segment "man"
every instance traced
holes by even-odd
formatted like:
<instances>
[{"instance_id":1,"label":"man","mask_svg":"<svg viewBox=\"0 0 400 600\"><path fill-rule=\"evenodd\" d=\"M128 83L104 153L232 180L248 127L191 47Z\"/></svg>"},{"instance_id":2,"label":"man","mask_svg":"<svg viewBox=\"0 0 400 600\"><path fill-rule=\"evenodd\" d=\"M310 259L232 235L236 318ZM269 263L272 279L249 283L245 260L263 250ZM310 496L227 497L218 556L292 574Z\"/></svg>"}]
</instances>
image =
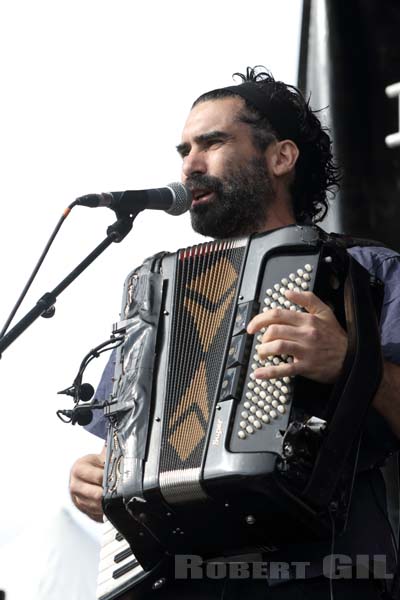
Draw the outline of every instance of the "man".
<instances>
[{"instance_id":1,"label":"man","mask_svg":"<svg viewBox=\"0 0 400 600\"><path fill-rule=\"evenodd\" d=\"M191 225L199 233L217 238L232 237L267 231L297 223L317 222L327 211L326 193L336 186L338 178L332 159L330 139L298 90L281 82L276 82L270 74L248 69L242 84L206 93L194 103L184 127L181 142L177 148L182 158L182 181L192 190ZM384 487L376 461L395 449L400 434L400 331L396 326L399 316L400 293L396 290L400 275L400 260L396 253L381 247L356 247L349 250L360 263L385 282L385 296L382 314L382 344L385 360L382 381L373 401L362 457L366 466L357 478L347 532L338 540L334 551L354 558L358 555L386 555L390 564L389 570L394 570L394 552L386 509ZM256 373L259 379L298 375L323 383L334 383L340 373L347 347L347 337L330 308L310 292L287 292L288 299L305 308L306 312L271 310L255 317L248 325L248 333L253 334L267 327L257 353L262 357L283 354L294 356L291 363L259 368ZM310 543L305 539L303 543L279 548L274 558L289 562L304 561L311 566L306 581L292 581L273 587L263 581L252 587L252 582L242 589L231 582L196 582L196 588L176 585L159 598L233 598L242 593L258 593L257 598L302 598L304 594L320 599L331 597L330 580L323 575L323 556L330 554L329 544ZM71 495L77 507L95 520L102 520L101 502L104 453L87 456L75 462L71 472ZM379 581L372 579L335 580L335 598L347 598L357 593L364 598L380 598ZM110 371L102 381L103 390L96 397L108 397ZM94 424L92 430L104 435L104 420Z\"/></svg>"}]
</instances>

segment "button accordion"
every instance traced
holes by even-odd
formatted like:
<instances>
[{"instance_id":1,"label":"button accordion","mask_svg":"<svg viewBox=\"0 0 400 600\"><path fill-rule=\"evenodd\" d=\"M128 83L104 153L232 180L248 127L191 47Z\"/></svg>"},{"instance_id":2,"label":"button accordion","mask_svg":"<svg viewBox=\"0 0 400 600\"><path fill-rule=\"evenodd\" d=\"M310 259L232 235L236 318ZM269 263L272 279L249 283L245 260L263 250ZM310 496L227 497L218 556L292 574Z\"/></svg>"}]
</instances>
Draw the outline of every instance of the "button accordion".
<instances>
[{"instance_id":1,"label":"button accordion","mask_svg":"<svg viewBox=\"0 0 400 600\"><path fill-rule=\"evenodd\" d=\"M103 504L105 514L116 530L110 527L108 550L104 550L98 598L147 598L171 578L173 557L178 554L197 554L209 558L266 548L284 543L325 538L344 527L363 420L380 379L381 366L379 334L368 273L332 239L323 239L317 227L291 226L247 238L205 243L173 253L156 255L134 270L125 281L121 320L114 328L125 340L118 349L113 391L105 413L109 421ZM331 307L349 337L348 350L339 380L333 386L319 384L301 377L260 380L253 373L258 366L291 362L291 356L269 356L264 362L256 352L262 333L250 337L245 328L255 314L273 309L303 311L285 297L288 289L312 291ZM119 569L116 555L130 565ZM118 539L125 540L126 548L118 550Z\"/></svg>"}]
</instances>

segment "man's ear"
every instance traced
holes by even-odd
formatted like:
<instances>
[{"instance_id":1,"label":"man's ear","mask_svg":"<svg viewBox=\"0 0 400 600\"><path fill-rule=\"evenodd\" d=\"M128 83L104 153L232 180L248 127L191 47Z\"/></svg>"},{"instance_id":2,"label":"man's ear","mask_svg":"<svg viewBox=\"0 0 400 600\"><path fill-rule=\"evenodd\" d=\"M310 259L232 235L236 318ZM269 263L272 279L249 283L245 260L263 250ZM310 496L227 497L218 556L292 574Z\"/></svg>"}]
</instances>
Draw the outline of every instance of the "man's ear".
<instances>
[{"instance_id":1,"label":"man's ear","mask_svg":"<svg viewBox=\"0 0 400 600\"><path fill-rule=\"evenodd\" d=\"M296 162L299 155L299 150L296 144L291 140L284 140L280 141L276 141L276 143L271 145L267 148L267 161L271 173L278 177L294 172Z\"/></svg>"}]
</instances>

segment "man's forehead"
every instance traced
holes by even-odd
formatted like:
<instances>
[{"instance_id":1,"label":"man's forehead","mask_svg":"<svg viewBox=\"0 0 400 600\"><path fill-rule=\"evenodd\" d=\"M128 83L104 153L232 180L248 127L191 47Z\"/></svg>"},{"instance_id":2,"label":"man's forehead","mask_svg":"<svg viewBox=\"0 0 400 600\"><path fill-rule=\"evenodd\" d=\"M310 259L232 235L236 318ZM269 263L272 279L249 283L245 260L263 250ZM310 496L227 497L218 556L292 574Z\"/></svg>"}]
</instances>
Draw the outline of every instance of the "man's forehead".
<instances>
[{"instance_id":1,"label":"man's forehead","mask_svg":"<svg viewBox=\"0 0 400 600\"><path fill-rule=\"evenodd\" d=\"M219 99L203 101L193 107L188 116L182 134L182 140L198 136L208 131L215 130L223 131L233 126L237 121L236 117L240 109L243 105L242 99L237 97L230 97Z\"/></svg>"}]
</instances>

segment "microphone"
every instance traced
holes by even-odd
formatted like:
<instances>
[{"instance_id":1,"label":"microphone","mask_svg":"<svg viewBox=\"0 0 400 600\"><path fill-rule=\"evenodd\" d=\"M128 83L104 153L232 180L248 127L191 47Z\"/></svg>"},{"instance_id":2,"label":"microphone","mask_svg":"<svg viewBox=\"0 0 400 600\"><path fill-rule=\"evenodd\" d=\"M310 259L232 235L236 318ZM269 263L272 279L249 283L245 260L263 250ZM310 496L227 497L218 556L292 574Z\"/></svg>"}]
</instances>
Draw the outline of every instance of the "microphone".
<instances>
[{"instance_id":1,"label":"microphone","mask_svg":"<svg viewBox=\"0 0 400 600\"><path fill-rule=\"evenodd\" d=\"M192 200L192 196L190 191L187 187L180 183L174 182L165 187L145 190L138 190L84 195L76 199L76 204L89 207L100 207L105 206L121 214L137 213L145 209L163 210L169 214L175 216L180 215L189 210Z\"/></svg>"},{"instance_id":2,"label":"microphone","mask_svg":"<svg viewBox=\"0 0 400 600\"><path fill-rule=\"evenodd\" d=\"M94 389L92 385L87 383L83 383L77 387L74 385L56 393L60 394L64 394L69 395L75 397L76 394L80 400L84 402L89 401L92 397L94 393Z\"/></svg>"}]
</instances>

